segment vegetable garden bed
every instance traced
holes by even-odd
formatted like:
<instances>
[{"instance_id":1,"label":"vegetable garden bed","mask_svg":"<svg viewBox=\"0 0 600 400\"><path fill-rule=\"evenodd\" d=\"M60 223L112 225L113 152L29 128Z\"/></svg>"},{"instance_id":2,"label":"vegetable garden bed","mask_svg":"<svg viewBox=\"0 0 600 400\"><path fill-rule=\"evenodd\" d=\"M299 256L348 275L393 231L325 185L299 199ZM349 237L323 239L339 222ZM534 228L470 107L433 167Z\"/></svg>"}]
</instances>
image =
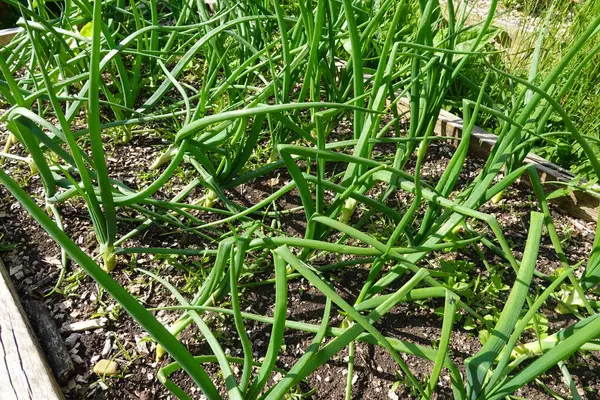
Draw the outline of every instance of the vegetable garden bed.
<instances>
[{"instance_id":1,"label":"vegetable garden bed","mask_svg":"<svg viewBox=\"0 0 600 400\"><path fill-rule=\"evenodd\" d=\"M169 393L156 379L153 370L166 364L154 362L154 344L143 341L145 334L120 308L116 302L105 295L97 299L98 288L91 279L76 272L66 285L68 296L54 296L45 302L60 327L77 322L108 318L105 326L81 332L62 332L76 363L69 382L65 382L64 389L68 398L167 398ZM4 242L17 244L16 248L3 256L9 270L22 266L14 279L23 299L39 299L53 287L59 271L59 249L21 208L14 209L10 202L4 202L0 208ZM161 277L180 287L188 286L191 273L181 262L141 255L121 259L121 270L115 270L112 274L149 307L177 306L177 302L164 287L151 284L144 276L127 267L133 265L152 271L160 271ZM431 345L441 334L441 322L437 313L444 301L423 299L415 305L401 304L393 310L379 327L386 336L422 345ZM363 343L356 347L356 378L354 390L365 398L387 398L391 389L400 398L410 397L412 392L393 374L394 360L377 346ZM521 184L511 188L499 203L487 205L483 210L497 217L516 254L521 254L527 233L528 212L536 209L531 189ZM291 320L318 326L325 305L322 294L303 279L290 280L288 313ZM348 354L344 350L313 374L298 390L307 393L316 388L315 398L343 398ZM593 224L566 215L559 206L552 206L552 215L568 243L565 247L569 261L574 263L586 257L593 243ZM159 140L135 138L128 144L114 147L115 165L125 166L111 171L124 177L132 177L164 149ZM274 293L271 285L254 286L253 281L274 279L267 270L242 283L244 290L242 309L257 316L270 316L273 310ZM428 262L480 275L484 285L492 285L487 290L498 290L497 299L499 304L507 293L486 277L481 258L471 250L466 249L454 255L439 252ZM355 265L352 257L341 257L349 266L342 270L334 270L326 275L335 285L341 295L350 301L360 293L360 284L368 274L369 260ZM289 177L275 173L243 186L230 194L235 201L247 205L256 204L289 181ZM453 333L450 344L453 360L460 366L468 355L478 351L482 345L467 324ZM279 366L293 365L310 345L312 334L289 328ZM79 204L65 210L66 229L70 236L91 247L85 209ZM452 146L443 145L432 148L423 167L423 177L430 183L438 179L454 150ZM578 385L591 391L600 388L600 381L593 370L600 360L591 354L574 361L583 365L572 371ZM143 239L132 242L131 246L148 245L180 247L189 246L195 240L186 235L165 235L163 230L151 229ZM221 334L224 347L237 357L240 350L232 320L211 315L208 319ZM268 343L269 325L251 320L246 324L257 358L264 357ZM122 369L122 375L101 380L92 372L96 360L115 356ZM544 240L537 270L549 274L560 266L549 241ZM567 326L573 317L557 314L551 306L542 313L548 317L547 330L552 331ZM208 351L197 329L191 329L181 338L197 355ZM410 355L405 361L418 378L425 378L433 365ZM467 182L478 172L485 160L473 155L468 160L460 179ZM557 368L540 378L542 382L558 393L566 393ZM300 213L285 219L288 235L301 238L304 229ZM547 394L534 384L517 392L520 396L530 399L546 399ZM296 193L278 200L280 209L292 209L301 203ZM195 394L193 381L176 373L176 382L188 393ZM439 387L441 397L452 397L445 373ZM160 320L165 323L174 322L176 314L159 311ZM485 262L502 264L502 260L492 253L486 253ZM201 258L193 257L186 262L194 265L205 265ZM504 285L511 282L508 272L499 272ZM327 257L317 263L325 265L337 262L336 258ZM468 279L460 272L457 284L468 284ZM27 187L34 192L40 188L34 179ZM330 325L339 325L343 318L337 314ZM409 204L410 198L397 199L400 206ZM213 214L201 215L207 220L215 219ZM219 370L208 367L216 379ZM24 173L23 179L27 179L27 169L13 174ZM275 372L273 382L281 376ZM462 324L468 315L461 315Z\"/></svg>"},{"instance_id":2,"label":"vegetable garden bed","mask_svg":"<svg viewBox=\"0 0 600 400\"><path fill-rule=\"evenodd\" d=\"M144 4L130 8L118 1L73 5L49 26L45 8L29 9L19 24L26 29L0 52L3 134L7 138L0 175L4 260L23 299L45 302L67 347L62 365L73 370L56 373L68 398L346 398L431 398L578 397L598 391L598 295L599 265L594 223L562 215L547 201L581 188L557 191L537 173L541 167L563 180L568 176L554 167L528 165L528 153L552 113L562 111L553 99L564 92L552 84L600 24L597 17L549 77L541 82L515 80L526 89L516 96L514 112L499 113L480 87L471 82L478 101L465 101L461 137L444 133L456 122L438 119L444 98L468 58L487 55L481 47L492 17L475 27L463 26L452 11L444 21L435 2L386 1L373 6L345 0L306 3L287 2L195 4L192 11L178 2ZM481 113L491 114L503 127L490 154L476 156L469 147L481 148L475 123ZM589 141L570 124L568 133L599 168ZM335 60L342 58L347 68L340 70ZM522 186L520 177L528 177L531 186Z\"/></svg>"}]
</instances>

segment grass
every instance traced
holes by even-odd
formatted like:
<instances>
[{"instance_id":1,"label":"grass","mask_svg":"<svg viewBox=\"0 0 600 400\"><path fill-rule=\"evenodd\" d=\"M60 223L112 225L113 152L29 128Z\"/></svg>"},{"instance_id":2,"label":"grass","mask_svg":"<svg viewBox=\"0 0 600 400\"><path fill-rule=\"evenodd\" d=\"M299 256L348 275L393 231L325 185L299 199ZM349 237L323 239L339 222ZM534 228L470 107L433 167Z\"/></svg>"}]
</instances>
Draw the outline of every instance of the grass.
<instances>
[{"instance_id":1,"label":"grass","mask_svg":"<svg viewBox=\"0 0 600 400\"><path fill-rule=\"evenodd\" d=\"M486 60L472 60L467 68L469 77L480 85L485 77L486 65L491 64L495 67L523 79L539 84L569 50L569 43L573 43L580 37L600 10L600 2L592 0L579 3L569 1L547 2L523 2L524 15L520 29L515 29L512 37L506 45L506 55ZM556 81L553 96L569 116L579 131L588 138L597 157L598 119L597 90L598 86L597 71L598 38L595 36L586 41L585 49L576 55L577 60L569 64L563 74ZM596 181L595 172L582 147L565 133L568 129L563 117L550 110L539 110L537 127L532 129L534 133L527 148L569 170L579 177L592 182ZM510 75L493 72L489 92L494 104L506 113L511 109L522 107L516 100L526 91L526 101L534 94L522 86L516 84ZM454 88L448 106L456 110L461 108L463 98L467 97L474 101L476 94L459 82ZM494 118L487 118L479 123L491 131L500 132L500 128Z\"/></svg>"},{"instance_id":2,"label":"grass","mask_svg":"<svg viewBox=\"0 0 600 400\"><path fill-rule=\"evenodd\" d=\"M465 25L466 4L449 2L447 18L436 1L405 1L355 2L350 0L219 2L214 12L201 2L131 3L116 0L104 2L65 2L63 8L31 7L8 1L22 13L19 25L26 29L0 52L0 92L10 107L1 118L28 158L4 152L15 160L33 164L44 186L44 199L40 205L16 183L9 169L0 171L0 181L62 248L64 269L74 261L157 342L157 359L168 353L174 361L157 372L160 381L179 398L190 398L170 377L182 368L207 397L282 399L297 392L299 383L345 348L352 355L358 341L380 346L394 360L402 380L418 398L433 398L443 374L448 374L455 399L500 399L533 382L556 364L570 377L565 360L577 351L596 350L600 325L591 299L600 276L597 239L581 278L567 259L536 171L522 162L536 137L546 134L548 118L557 114L570 141L576 142L596 178L600 171L591 137L582 133L560 102L571 89L570 79L592 60L585 52L597 37L600 18L590 19L552 66L538 62L538 73L523 79L488 63L500 53L488 46L497 1L492 1L488 19L476 25ZM211 260L191 299L158 273L135 269L171 292L180 305L160 308L179 312L179 321L167 327L111 276L123 253L178 257L200 255ZM169 146L153 165L156 171L144 187L133 187L111 176L107 155L107 139L118 143L158 129ZM525 251L519 260L496 217L480 209L525 174L530 176L539 210L531 212ZM421 176L431 142L445 139L434 136L438 114L459 81L477 95L462 102L464 133L441 178L432 186ZM401 302L418 307L420 299L442 298L441 333L435 347L414 344L384 335L377 324ZM455 264L453 274L425 263L440 251L453 254L466 247L481 255L496 294L507 291L504 305L480 304L467 294L475 284L468 278L469 264ZM482 117L498 126L499 140L479 174L464 186L457 185L466 160L471 130ZM327 300L319 325L299 322L289 314L289 281L302 277ZM63 231L61 204L72 198L83 199L99 246L89 255ZM348 267L347 262L319 263L328 254L371 266L355 300L337 293L326 271ZM557 300L559 291L576 293L583 306L561 302L581 318L571 326L553 333L539 329L542 307L548 299ZM457 326L458 310L468 316L468 325L479 332L484 347L465 361L466 377L451 358L450 341ZM156 225L170 232L185 232L203 241L205 248L129 247L127 242ZM287 328L314 334L312 343L276 384L269 379L276 369ZM253 181L271 179L274 172L291 178L254 206L244 207L234 201L229 192ZM248 285L271 285L276 295L272 317L242 311L242 300ZM242 357L230 357L223 348L218 330L207 322L208 312L232 317ZM284 216L292 212L276 206L292 190L298 191L302 207L295 210L304 220L303 238L286 234ZM562 263L562 271L549 277L535 269L544 231ZM247 330L248 320L272 326L265 356L256 358ZM197 326L211 353L193 356L177 338L191 323ZM489 93L497 75L507 78L517 88L510 102L500 108ZM425 381L418 379L402 357L405 353L433 362L433 369ZM410 100L410 123L406 131L396 105L403 95ZM332 134L347 119L353 130L343 141L335 141ZM354 357L349 357L346 399L353 396ZM491 268L481 250L492 251L502 257L502 265ZM485 67L482 81L469 79L471 62ZM530 344L519 344L525 329L533 324L537 339ZM135 214L139 226L127 232L118 219ZM179 192L158 195L176 179L185 181ZM390 200L400 192L410 198L406 207L397 208ZM202 365L215 363L220 371L218 382ZM331 322L333 311L346 317L339 327ZM391 154L379 155L381 145L392 146ZM193 201L189 193L201 190L201 201ZM375 220L386 229L368 227ZM262 260L253 266L250 255ZM241 366L237 377L232 363ZM208 212L219 217L208 222Z\"/></svg>"}]
</instances>

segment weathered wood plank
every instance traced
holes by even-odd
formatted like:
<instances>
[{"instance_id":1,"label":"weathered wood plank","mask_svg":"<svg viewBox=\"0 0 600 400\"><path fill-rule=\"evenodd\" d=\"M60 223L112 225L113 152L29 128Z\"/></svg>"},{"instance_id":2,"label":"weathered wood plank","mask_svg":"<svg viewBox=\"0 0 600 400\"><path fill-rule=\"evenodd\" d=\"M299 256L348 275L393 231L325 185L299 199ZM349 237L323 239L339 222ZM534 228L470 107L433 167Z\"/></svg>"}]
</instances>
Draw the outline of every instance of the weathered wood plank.
<instances>
[{"instance_id":1,"label":"weathered wood plank","mask_svg":"<svg viewBox=\"0 0 600 400\"><path fill-rule=\"evenodd\" d=\"M42 399L47 400L64 399L63 395L43 357L42 353L31 330L4 264L0 260L0 400L23 400L27 399L36 400Z\"/></svg>"},{"instance_id":2,"label":"weathered wood plank","mask_svg":"<svg viewBox=\"0 0 600 400\"><path fill-rule=\"evenodd\" d=\"M16 34L22 30L22 28L18 27L14 28L12 28L4 29L0 30L0 45L3 46L9 44L12 39Z\"/></svg>"},{"instance_id":3,"label":"weathered wood plank","mask_svg":"<svg viewBox=\"0 0 600 400\"><path fill-rule=\"evenodd\" d=\"M588 221L597 221L600 199L587 192L577 191L567 195L550 200L559 206L562 213ZM569 182L575 177L569 171L534 154L530 153L525 159L525 163L532 164L538 171L546 193L565 187L551 182ZM472 153L487 159L497 140L497 136L479 127L475 126L473 130L469 149ZM460 117L441 109L435 131L436 135L460 138L463 130L463 121ZM399 112L409 115L409 104L408 99L401 99L398 105ZM522 182L529 184L528 177L524 174Z\"/></svg>"}]
</instances>

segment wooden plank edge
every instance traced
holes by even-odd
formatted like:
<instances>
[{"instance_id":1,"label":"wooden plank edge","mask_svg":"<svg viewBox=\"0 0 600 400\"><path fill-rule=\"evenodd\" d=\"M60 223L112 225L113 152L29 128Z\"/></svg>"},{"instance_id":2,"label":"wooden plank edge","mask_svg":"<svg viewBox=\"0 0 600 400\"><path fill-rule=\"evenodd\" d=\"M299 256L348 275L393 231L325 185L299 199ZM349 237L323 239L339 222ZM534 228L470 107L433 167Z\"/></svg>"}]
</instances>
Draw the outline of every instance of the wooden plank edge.
<instances>
[{"instance_id":1,"label":"wooden plank edge","mask_svg":"<svg viewBox=\"0 0 600 400\"><path fill-rule=\"evenodd\" d=\"M0 30L0 45L3 46L8 45L12 39L15 35L23 30L23 29L19 27L14 27L16 28L12 28L4 29Z\"/></svg>"},{"instance_id":2,"label":"wooden plank edge","mask_svg":"<svg viewBox=\"0 0 600 400\"><path fill-rule=\"evenodd\" d=\"M15 289L11 281L9 273L0 259L0 360L0 399L5 400L38 399L53 400L64 399L63 393L56 381L45 359L22 307Z\"/></svg>"},{"instance_id":3,"label":"wooden plank edge","mask_svg":"<svg viewBox=\"0 0 600 400\"><path fill-rule=\"evenodd\" d=\"M589 222L598 222L598 207L600 203L599 198L587 192L581 191L575 191L566 196L552 199L551 202L558 205L560 212ZM565 186L552 182L560 182L569 183L575 176L567 170L537 155L530 153L523 162L533 165L538 171L545 190L546 194ZM472 133L469 150L474 154L484 158L488 157L497 140L497 136L475 125ZM435 129L435 135L456 137L458 141L462 134L464 124L462 118L441 109ZM398 103L398 111L407 115L410 109L408 99L402 98ZM529 185L529 180L525 174L521 182Z\"/></svg>"}]
</instances>

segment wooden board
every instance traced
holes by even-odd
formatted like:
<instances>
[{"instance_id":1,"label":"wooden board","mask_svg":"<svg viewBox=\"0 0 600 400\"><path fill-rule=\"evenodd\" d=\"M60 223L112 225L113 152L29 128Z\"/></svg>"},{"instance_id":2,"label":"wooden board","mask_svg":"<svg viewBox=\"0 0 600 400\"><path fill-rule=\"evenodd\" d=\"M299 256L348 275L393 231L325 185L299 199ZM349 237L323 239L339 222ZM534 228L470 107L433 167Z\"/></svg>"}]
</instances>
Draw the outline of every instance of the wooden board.
<instances>
[{"instance_id":1,"label":"wooden board","mask_svg":"<svg viewBox=\"0 0 600 400\"><path fill-rule=\"evenodd\" d=\"M0 46L4 46L10 43L10 42L15 35L23 29L19 27L15 28L4 29L0 30Z\"/></svg>"},{"instance_id":2,"label":"wooden board","mask_svg":"<svg viewBox=\"0 0 600 400\"><path fill-rule=\"evenodd\" d=\"M559 205L562 213L588 221L598 221L598 207L600 203L600 199L587 192L577 191L550 201ZM525 159L524 163L532 164L538 171L546 194L565 186L552 182L569 182L575 177L569 171L534 154L530 153ZM469 151L483 158L488 157L497 140L497 136L479 127L475 126L472 133ZM459 117L441 109L435 131L436 135L460 138L463 130L463 120ZM404 98L398 102L398 111L409 116L409 100ZM525 174L522 181L529 184Z\"/></svg>"},{"instance_id":3,"label":"wooden board","mask_svg":"<svg viewBox=\"0 0 600 400\"><path fill-rule=\"evenodd\" d=\"M30 327L4 264L0 260L0 400L46 400L65 399L46 362Z\"/></svg>"}]
</instances>

